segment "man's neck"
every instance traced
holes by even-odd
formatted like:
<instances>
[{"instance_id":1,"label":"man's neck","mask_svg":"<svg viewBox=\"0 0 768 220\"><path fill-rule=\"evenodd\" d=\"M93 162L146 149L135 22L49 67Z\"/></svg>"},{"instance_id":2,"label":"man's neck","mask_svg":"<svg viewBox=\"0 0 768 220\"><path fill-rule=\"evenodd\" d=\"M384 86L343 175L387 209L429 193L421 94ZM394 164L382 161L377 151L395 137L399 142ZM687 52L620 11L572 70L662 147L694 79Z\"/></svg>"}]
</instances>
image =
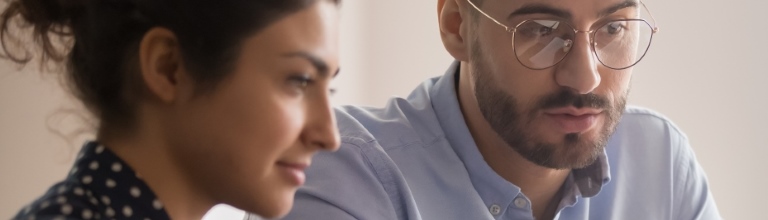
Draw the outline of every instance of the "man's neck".
<instances>
[{"instance_id":1,"label":"man's neck","mask_svg":"<svg viewBox=\"0 0 768 220\"><path fill-rule=\"evenodd\" d=\"M457 93L461 109L469 130L481 154L486 162L499 176L521 188L522 192L531 200L534 216L538 218L546 218L553 217L556 209L549 208L552 204L559 205L560 198L558 192L571 170L560 170L539 166L525 159L498 136L485 119L480 111L477 100L474 94L474 83L466 63L462 63L460 71Z\"/></svg>"}]
</instances>

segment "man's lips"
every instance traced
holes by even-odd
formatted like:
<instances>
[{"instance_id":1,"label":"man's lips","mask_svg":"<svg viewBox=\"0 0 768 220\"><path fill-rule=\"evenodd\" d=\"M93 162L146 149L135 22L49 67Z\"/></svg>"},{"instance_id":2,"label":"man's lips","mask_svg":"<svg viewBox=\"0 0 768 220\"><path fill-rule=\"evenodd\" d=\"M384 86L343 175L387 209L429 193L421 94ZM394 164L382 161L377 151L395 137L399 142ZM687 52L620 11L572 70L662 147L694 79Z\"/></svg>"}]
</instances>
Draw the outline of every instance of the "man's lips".
<instances>
[{"instance_id":1,"label":"man's lips","mask_svg":"<svg viewBox=\"0 0 768 220\"><path fill-rule=\"evenodd\" d=\"M569 115L574 116L593 115L597 115L603 112L604 111L600 109L590 108L584 108L568 107L564 107L562 108L558 108L547 110L544 111L545 114L554 115Z\"/></svg>"},{"instance_id":2,"label":"man's lips","mask_svg":"<svg viewBox=\"0 0 768 220\"><path fill-rule=\"evenodd\" d=\"M564 107L566 108L557 108L544 111L545 115L554 122L555 129L567 134L572 133L582 133L594 127L598 118L603 113L602 109L586 108Z\"/></svg>"}]
</instances>

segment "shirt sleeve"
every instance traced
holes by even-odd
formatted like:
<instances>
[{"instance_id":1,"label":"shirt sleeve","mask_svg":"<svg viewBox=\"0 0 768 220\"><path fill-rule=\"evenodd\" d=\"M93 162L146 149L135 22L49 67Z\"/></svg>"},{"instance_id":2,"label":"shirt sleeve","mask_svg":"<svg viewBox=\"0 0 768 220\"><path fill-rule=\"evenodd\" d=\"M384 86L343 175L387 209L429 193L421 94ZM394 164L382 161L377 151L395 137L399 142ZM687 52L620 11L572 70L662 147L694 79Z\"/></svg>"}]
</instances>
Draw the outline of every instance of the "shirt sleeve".
<instances>
[{"instance_id":1,"label":"shirt sleeve","mask_svg":"<svg viewBox=\"0 0 768 220\"><path fill-rule=\"evenodd\" d=\"M293 208L289 214L283 218L288 220L299 219L334 220L359 219L398 219L394 207L374 166L370 159L380 148L376 149L374 141L365 142L360 139L348 138L342 138L342 144L338 152L320 152L314 158L313 163L307 171L307 183L297 191Z\"/></svg>"},{"instance_id":2,"label":"shirt sleeve","mask_svg":"<svg viewBox=\"0 0 768 220\"><path fill-rule=\"evenodd\" d=\"M679 173L675 175L674 188L674 207L676 219L705 220L713 220L722 219L720 215L713 196L709 188L708 180L704 171L697 161L694 153L690 146L688 139L685 135L679 135L679 149L676 166Z\"/></svg>"}]
</instances>

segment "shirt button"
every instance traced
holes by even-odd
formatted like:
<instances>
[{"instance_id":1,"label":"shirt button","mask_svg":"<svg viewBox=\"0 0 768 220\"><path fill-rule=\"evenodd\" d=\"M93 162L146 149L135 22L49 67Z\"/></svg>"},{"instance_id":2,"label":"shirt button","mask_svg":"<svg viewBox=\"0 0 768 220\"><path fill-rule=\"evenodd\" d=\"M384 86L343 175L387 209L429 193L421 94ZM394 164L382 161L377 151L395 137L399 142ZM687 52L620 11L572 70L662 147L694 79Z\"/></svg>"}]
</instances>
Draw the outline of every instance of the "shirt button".
<instances>
[{"instance_id":1,"label":"shirt button","mask_svg":"<svg viewBox=\"0 0 768 220\"><path fill-rule=\"evenodd\" d=\"M492 215L499 215L501 211L501 207L498 205L495 204L490 206L489 210Z\"/></svg>"},{"instance_id":2,"label":"shirt button","mask_svg":"<svg viewBox=\"0 0 768 220\"><path fill-rule=\"evenodd\" d=\"M528 203L526 199L521 197L516 197L513 202L516 207L520 208L524 208L526 207Z\"/></svg>"}]
</instances>

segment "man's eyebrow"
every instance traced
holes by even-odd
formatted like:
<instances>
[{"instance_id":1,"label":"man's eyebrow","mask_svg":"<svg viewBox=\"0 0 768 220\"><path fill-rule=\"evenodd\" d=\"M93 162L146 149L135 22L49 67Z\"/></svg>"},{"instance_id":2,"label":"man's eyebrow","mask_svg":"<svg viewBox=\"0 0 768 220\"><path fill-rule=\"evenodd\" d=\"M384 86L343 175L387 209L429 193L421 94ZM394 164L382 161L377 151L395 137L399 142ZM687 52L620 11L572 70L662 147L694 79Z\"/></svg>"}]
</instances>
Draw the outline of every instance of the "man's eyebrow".
<instances>
[{"instance_id":1,"label":"man's eyebrow","mask_svg":"<svg viewBox=\"0 0 768 220\"><path fill-rule=\"evenodd\" d=\"M532 14L547 14L559 17L568 20L572 19L573 15L569 11L562 9L557 8L544 4L536 3L525 5L512 12L508 17L508 19L512 19L513 17L518 16ZM600 17L604 17L622 9L630 7L637 7L639 1L635 0L626 0L622 2L617 4L616 4L601 11L598 15Z\"/></svg>"},{"instance_id":2,"label":"man's eyebrow","mask_svg":"<svg viewBox=\"0 0 768 220\"><path fill-rule=\"evenodd\" d=\"M636 7L638 6L638 1L636 0L626 0L622 2L607 8L602 11L597 15L600 17L604 17L614 13L620 10L625 8Z\"/></svg>"},{"instance_id":3,"label":"man's eyebrow","mask_svg":"<svg viewBox=\"0 0 768 220\"><path fill-rule=\"evenodd\" d=\"M282 55L285 57L300 57L305 59L309 61L315 68L318 72L320 76L324 78L329 76L330 75L330 71L329 67L327 63L317 56L307 52L303 51L298 51L294 52L290 52ZM341 69L337 69L332 77L336 77L339 73Z\"/></svg>"},{"instance_id":4,"label":"man's eyebrow","mask_svg":"<svg viewBox=\"0 0 768 220\"><path fill-rule=\"evenodd\" d=\"M518 16L532 14L548 14L556 16L562 18L570 20L572 18L572 14L565 10L552 7L544 4L535 3L531 4L525 5L517 9L508 16L508 19L512 19L513 17Z\"/></svg>"}]
</instances>

